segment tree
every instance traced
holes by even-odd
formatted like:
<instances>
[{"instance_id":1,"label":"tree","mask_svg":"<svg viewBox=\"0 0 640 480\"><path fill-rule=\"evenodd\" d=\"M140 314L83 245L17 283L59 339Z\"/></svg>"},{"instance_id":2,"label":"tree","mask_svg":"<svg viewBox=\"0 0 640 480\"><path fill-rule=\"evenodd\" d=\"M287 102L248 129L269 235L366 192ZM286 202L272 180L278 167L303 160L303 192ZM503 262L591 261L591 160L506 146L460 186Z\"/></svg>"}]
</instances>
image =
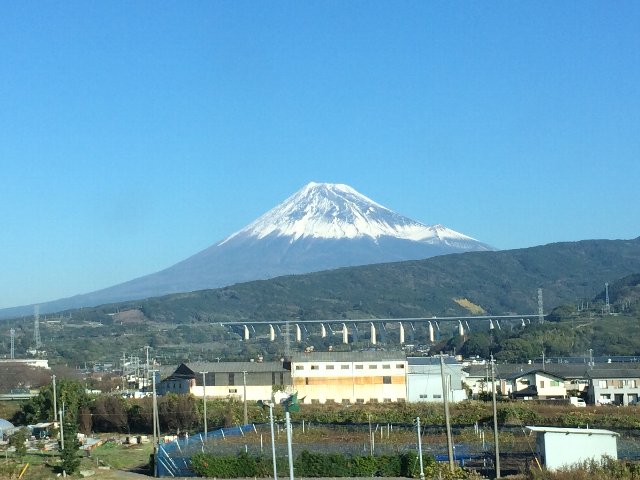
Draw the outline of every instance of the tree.
<instances>
[{"instance_id":1,"label":"tree","mask_svg":"<svg viewBox=\"0 0 640 480\"><path fill-rule=\"evenodd\" d=\"M120 397L101 395L94 402L92 407L93 425L96 431L109 432L127 432L127 408L124 400Z\"/></svg>"},{"instance_id":2,"label":"tree","mask_svg":"<svg viewBox=\"0 0 640 480\"><path fill-rule=\"evenodd\" d=\"M73 474L78 468L80 464L80 458L78 455L78 451L80 444L77 439L78 428L76 422L70 419L63 421L63 429L64 447L61 451L61 455L62 469L68 474Z\"/></svg>"},{"instance_id":3,"label":"tree","mask_svg":"<svg viewBox=\"0 0 640 480\"><path fill-rule=\"evenodd\" d=\"M15 447L15 455L18 457L22 457L27 453L26 441L28 437L28 430L25 428L21 428L14 433L9 439L9 445Z\"/></svg>"}]
</instances>

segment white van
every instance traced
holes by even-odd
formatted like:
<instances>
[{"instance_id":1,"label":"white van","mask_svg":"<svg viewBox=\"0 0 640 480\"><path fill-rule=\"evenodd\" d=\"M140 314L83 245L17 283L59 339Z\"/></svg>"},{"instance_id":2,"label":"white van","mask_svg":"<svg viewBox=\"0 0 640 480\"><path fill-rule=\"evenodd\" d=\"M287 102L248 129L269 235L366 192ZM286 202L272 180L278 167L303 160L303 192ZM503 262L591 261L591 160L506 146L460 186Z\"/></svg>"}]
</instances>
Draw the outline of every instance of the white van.
<instances>
[{"instance_id":1,"label":"white van","mask_svg":"<svg viewBox=\"0 0 640 480\"><path fill-rule=\"evenodd\" d=\"M585 401L581 398L577 397L569 397L570 404L576 407L586 407L586 405Z\"/></svg>"}]
</instances>

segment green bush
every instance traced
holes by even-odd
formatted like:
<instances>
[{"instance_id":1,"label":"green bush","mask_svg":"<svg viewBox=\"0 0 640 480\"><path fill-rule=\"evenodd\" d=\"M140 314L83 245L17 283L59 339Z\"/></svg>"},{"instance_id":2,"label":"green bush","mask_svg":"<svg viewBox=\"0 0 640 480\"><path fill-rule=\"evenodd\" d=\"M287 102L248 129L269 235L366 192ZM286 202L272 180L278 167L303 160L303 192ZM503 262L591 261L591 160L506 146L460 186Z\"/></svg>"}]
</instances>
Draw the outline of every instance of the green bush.
<instances>
[{"instance_id":1,"label":"green bush","mask_svg":"<svg viewBox=\"0 0 640 480\"><path fill-rule=\"evenodd\" d=\"M348 456L338 453L329 454L315 453L304 450L298 456L294 463L295 476L312 478L323 477L369 477L373 476L394 477L413 477L419 474L418 458L415 452L377 457L371 456ZM236 456L216 456L212 454L202 453L192 456L192 469L198 476L220 478L232 478L245 477L266 478L272 476L272 460L264 456L252 456L243 452ZM283 472L288 468L287 458L277 458L278 471ZM425 458L425 473L437 463L433 458L429 456Z\"/></svg>"}]
</instances>

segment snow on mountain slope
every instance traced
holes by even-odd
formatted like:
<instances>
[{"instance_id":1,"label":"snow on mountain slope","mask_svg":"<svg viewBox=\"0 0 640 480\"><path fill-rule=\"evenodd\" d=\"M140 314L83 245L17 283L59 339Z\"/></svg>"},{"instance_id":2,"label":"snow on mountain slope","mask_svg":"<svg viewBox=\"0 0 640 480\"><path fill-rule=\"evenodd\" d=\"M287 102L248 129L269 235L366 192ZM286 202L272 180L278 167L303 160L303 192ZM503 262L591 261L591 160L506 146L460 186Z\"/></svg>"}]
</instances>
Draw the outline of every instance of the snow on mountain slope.
<instances>
[{"instance_id":1,"label":"snow on mountain slope","mask_svg":"<svg viewBox=\"0 0 640 480\"><path fill-rule=\"evenodd\" d=\"M238 232L232 235L218 245L222 245L240 236L249 236L261 239L272 234L289 237L291 242L307 237L330 239L337 239L365 237L378 238L382 236L432 243L441 242L445 244L466 242L473 243L475 239L449 229L440 225L428 226L410 219L390 210L368 198L347 185L312 182Z\"/></svg>"},{"instance_id":2,"label":"snow on mountain slope","mask_svg":"<svg viewBox=\"0 0 640 480\"><path fill-rule=\"evenodd\" d=\"M492 248L470 237L439 225L429 226L410 219L390 210L343 184L310 183L244 228L222 241L166 269L101 290L39 305L42 313L122 301L146 298L167 294L221 287L241 282L267 279L283 275L305 273L351 266L420 259L446 254L488 250ZM22 306L10 310L17 313Z\"/></svg>"}]
</instances>

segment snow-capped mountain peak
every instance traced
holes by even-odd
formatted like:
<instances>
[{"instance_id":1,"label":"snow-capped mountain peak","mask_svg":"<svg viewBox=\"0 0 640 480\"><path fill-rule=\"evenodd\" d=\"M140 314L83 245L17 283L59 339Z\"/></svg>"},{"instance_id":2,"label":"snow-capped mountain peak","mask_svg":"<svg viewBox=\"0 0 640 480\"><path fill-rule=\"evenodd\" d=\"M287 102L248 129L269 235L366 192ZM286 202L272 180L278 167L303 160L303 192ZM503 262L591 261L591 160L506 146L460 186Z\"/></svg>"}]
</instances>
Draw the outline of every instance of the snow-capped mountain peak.
<instances>
[{"instance_id":1,"label":"snow-capped mountain peak","mask_svg":"<svg viewBox=\"0 0 640 480\"><path fill-rule=\"evenodd\" d=\"M304 238L333 239L351 239L365 237L377 239L383 236L429 243L436 242L443 243L474 242L472 238L439 225L429 226L403 216L379 204L345 184L319 183L311 182L297 192L241 230L232 235L218 245L222 245L237 237L251 237L259 239L272 235L280 237L289 237L291 242Z\"/></svg>"}]
</instances>

